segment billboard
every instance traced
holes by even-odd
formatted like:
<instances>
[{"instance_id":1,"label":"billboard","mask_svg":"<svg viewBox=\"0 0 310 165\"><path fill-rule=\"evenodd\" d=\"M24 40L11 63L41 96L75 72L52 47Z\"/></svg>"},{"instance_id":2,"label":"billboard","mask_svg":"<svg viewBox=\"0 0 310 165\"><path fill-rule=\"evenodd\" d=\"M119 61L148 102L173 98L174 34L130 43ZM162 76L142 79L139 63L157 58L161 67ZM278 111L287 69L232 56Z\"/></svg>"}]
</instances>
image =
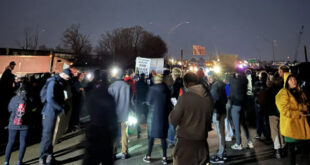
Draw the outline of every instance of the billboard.
<instances>
[{"instance_id":1,"label":"billboard","mask_svg":"<svg viewBox=\"0 0 310 165\"><path fill-rule=\"evenodd\" d=\"M197 45L193 45L193 55L205 55L205 47L203 46Z\"/></svg>"}]
</instances>

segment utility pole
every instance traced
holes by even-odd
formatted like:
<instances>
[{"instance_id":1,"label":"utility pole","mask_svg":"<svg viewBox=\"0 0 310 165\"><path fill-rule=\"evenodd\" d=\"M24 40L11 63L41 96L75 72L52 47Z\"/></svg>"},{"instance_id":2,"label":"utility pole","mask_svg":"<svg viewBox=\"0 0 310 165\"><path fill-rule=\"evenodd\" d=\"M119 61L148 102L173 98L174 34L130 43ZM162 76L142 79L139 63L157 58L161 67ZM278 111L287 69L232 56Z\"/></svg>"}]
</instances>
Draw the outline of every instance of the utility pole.
<instances>
[{"instance_id":1,"label":"utility pole","mask_svg":"<svg viewBox=\"0 0 310 165\"><path fill-rule=\"evenodd\" d=\"M307 52L307 48L305 44L304 46L304 50L305 58L305 62L308 62Z\"/></svg>"},{"instance_id":2,"label":"utility pole","mask_svg":"<svg viewBox=\"0 0 310 165\"><path fill-rule=\"evenodd\" d=\"M298 53L298 49L300 46L303 32L304 26L305 25L302 25L298 35L298 37L296 49L294 57L294 62L297 62Z\"/></svg>"},{"instance_id":3,"label":"utility pole","mask_svg":"<svg viewBox=\"0 0 310 165\"><path fill-rule=\"evenodd\" d=\"M183 66L184 68L183 59L183 49L181 49L181 68L183 73Z\"/></svg>"}]
</instances>

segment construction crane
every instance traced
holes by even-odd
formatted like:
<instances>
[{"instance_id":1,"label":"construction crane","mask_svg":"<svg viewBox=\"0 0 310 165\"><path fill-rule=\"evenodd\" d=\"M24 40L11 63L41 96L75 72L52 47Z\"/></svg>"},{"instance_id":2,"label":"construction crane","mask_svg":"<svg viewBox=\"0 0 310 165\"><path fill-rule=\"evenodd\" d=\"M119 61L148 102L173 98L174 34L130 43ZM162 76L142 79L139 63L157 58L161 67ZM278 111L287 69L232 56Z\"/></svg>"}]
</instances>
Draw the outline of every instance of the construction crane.
<instances>
[{"instance_id":1,"label":"construction crane","mask_svg":"<svg viewBox=\"0 0 310 165\"><path fill-rule=\"evenodd\" d=\"M298 55L301 42L302 38L302 36L304 29L304 25L302 25L300 30L298 34L298 37L296 49L294 57L294 62L297 62Z\"/></svg>"}]
</instances>

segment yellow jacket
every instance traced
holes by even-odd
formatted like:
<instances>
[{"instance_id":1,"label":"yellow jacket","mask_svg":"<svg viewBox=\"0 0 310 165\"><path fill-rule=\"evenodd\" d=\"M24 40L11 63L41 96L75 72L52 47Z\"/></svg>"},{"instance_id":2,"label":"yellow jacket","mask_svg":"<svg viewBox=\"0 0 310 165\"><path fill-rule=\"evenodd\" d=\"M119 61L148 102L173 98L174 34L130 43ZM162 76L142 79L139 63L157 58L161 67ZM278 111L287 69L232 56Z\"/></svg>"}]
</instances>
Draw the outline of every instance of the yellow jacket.
<instances>
[{"instance_id":1,"label":"yellow jacket","mask_svg":"<svg viewBox=\"0 0 310 165\"><path fill-rule=\"evenodd\" d=\"M283 136L298 140L303 140L310 139L310 129L306 116L301 115L302 105L307 103L298 103L294 97L290 92L290 91L285 88L285 84L289 75L290 74L285 74L284 77L284 88L282 88L276 96L276 105L280 113L280 132ZM302 93L302 99L306 100L306 97L304 93Z\"/></svg>"}]
</instances>

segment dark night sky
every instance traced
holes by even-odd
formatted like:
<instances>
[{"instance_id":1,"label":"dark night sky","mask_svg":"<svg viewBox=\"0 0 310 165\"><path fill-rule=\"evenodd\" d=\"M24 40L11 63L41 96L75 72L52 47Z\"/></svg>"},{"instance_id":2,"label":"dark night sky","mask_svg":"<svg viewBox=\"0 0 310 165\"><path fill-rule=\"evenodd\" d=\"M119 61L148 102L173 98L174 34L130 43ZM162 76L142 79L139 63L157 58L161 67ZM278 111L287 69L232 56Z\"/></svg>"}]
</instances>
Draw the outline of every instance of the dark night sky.
<instances>
[{"instance_id":1,"label":"dark night sky","mask_svg":"<svg viewBox=\"0 0 310 165\"><path fill-rule=\"evenodd\" d=\"M171 33L171 51L174 56L178 56L180 48L184 49L189 58L193 44L198 44L206 46L208 52L216 52L237 54L242 58L260 58L270 60L272 59L272 44L265 40L277 40L276 55L276 60L282 60L289 56L293 56L297 46L297 36L301 25L305 26L302 42L307 44L310 49L310 0L190 0L87 0L22 0L24 1L13 0L0 2L0 47L17 47L16 41L21 41L23 38L23 32L25 28L39 29L37 30L45 29L39 36L39 45L44 44L48 47L54 47L60 43L60 39L64 30L72 24L80 24L82 32L88 35L94 46L102 33L121 27L127 27L139 25L149 31L159 35L166 41L168 40L167 32L172 27L181 22L190 21L190 24L184 24ZM303 58L303 49L300 48L299 58Z\"/></svg>"}]
</instances>

